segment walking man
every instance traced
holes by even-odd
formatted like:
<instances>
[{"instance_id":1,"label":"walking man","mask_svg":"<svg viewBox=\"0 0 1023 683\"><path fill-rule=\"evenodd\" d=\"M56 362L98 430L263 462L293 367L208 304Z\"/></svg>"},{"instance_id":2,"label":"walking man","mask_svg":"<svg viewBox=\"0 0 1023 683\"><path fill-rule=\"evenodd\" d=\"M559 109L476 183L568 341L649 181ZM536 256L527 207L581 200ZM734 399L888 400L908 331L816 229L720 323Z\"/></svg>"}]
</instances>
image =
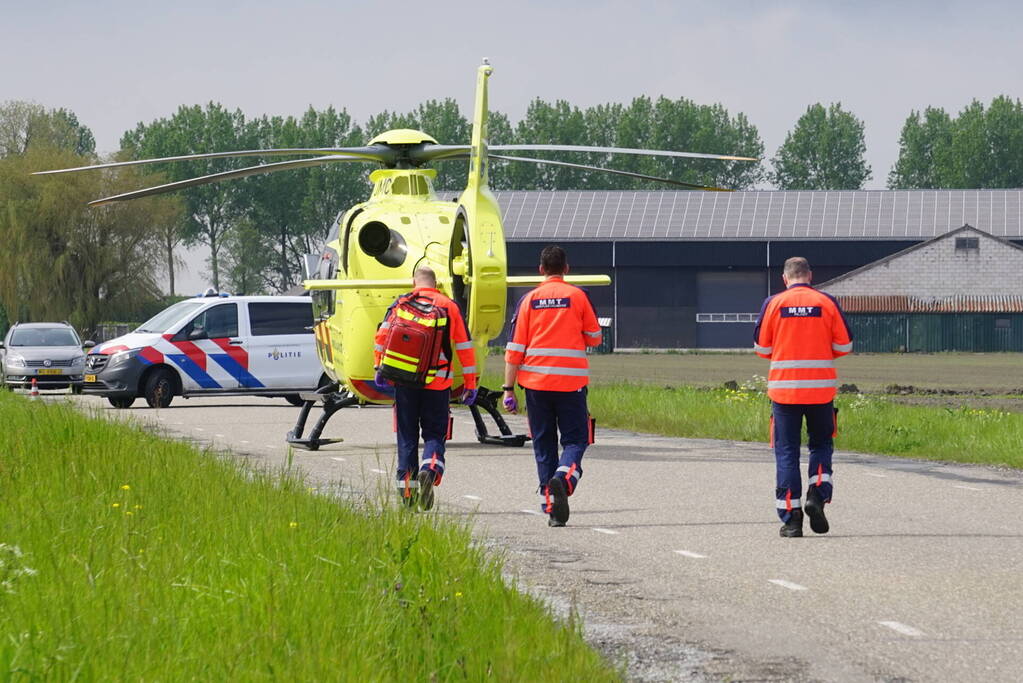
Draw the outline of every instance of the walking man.
<instances>
[{"instance_id":1,"label":"walking man","mask_svg":"<svg viewBox=\"0 0 1023 683\"><path fill-rule=\"evenodd\" d=\"M524 389L544 513L548 513L550 526L563 527L569 518L568 497L574 493L582 474L581 460L590 440L590 425L586 397L588 370L586 348L599 345L603 336L592 305L585 291L563 282L569 268L564 250L554 245L545 247L541 253L539 271L547 279L521 299L514 315L505 354L506 363L503 404L509 412L516 413L518 406L514 391L516 380ZM558 455L558 431L564 452Z\"/></svg>"},{"instance_id":2,"label":"walking man","mask_svg":"<svg viewBox=\"0 0 1023 683\"><path fill-rule=\"evenodd\" d=\"M785 263L782 277L787 290L765 299L755 328L754 349L759 356L771 359L767 385L772 404L771 437L776 459L776 510L783 523L779 533L783 537L801 537L804 512L809 516L811 529L820 535L830 530L823 506L832 499L832 467L833 439L837 432L837 412L832 405L838 381L833 359L852 352L852 336L836 299L811 287L812 273L805 257L791 257ZM801 507L800 442L804 417L807 425L809 454L808 483L805 503Z\"/></svg>"},{"instance_id":3,"label":"walking man","mask_svg":"<svg viewBox=\"0 0 1023 683\"><path fill-rule=\"evenodd\" d=\"M427 353L433 355L422 364L425 376L418 380L395 379L395 416L397 436L397 485L403 501L408 507L417 504L424 510L432 509L434 499L434 487L440 484L445 470L445 442L448 435L449 402L453 376L451 360L456 352L462 367L464 389L460 400L467 405L474 403L477 393L477 373L474 348L459 307L436 288L436 273L428 266L421 266L414 272L414 289L410 293L399 296L389 309L376 334L374 352L377 385L383 387L391 383L382 372L382 365L415 371L418 360L399 350L388 348L389 330L401 320L419 325L428 337L435 328L439 337L434 344L426 343ZM401 304L411 302L430 313L411 313ZM419 461L420 428L424 444L422 466Z\"/></svg>"}]
</instances>

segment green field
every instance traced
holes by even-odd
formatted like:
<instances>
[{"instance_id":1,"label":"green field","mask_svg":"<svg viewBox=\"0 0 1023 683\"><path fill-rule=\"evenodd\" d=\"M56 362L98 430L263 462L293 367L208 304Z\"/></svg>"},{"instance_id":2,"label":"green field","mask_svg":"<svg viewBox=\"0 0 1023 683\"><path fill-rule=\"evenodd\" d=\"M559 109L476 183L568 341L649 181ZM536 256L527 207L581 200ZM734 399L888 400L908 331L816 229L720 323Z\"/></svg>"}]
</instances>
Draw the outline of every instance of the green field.
<instances>
[{"instance_id":1,"label":"green field","mask_svg":"<svg viewBox=\"0 0 1023 683\"><path fill-rule=\"evenodd\" d=\"M1023 356L1016 354L856 354L838 359L840 383L855 384L860 392L839 395L835 403L840 409L838 448L861 452L1023 468ZM748 353L648 354L591 355L590 410L601 426L671 436L767 442L770 403L764 392L769 361ZM485 382L501 382L496 373L501 363L494 363ZM896 395L885 393L893 384L902 387ZM738 389L723 389L725 382L736 382Z\"/></svg>"},{"instance_id":2,"label":"green field","mask_svg":"<svg viewBox=\"0 0 1023 683\"><path fill-rule=\"evenodd\" d=\"M555 623L544 607L503 581L501 562L472 541L468 526L396 508L389 497L357 503L313 493L295 473L257 473L234 461L121 424L83 416L71 403L42 403L0 391L0 680L486 680L564 680L564 671L581 680L617 680L622 676L584 643L577 623Z\"/></svg>"}]
</instances>

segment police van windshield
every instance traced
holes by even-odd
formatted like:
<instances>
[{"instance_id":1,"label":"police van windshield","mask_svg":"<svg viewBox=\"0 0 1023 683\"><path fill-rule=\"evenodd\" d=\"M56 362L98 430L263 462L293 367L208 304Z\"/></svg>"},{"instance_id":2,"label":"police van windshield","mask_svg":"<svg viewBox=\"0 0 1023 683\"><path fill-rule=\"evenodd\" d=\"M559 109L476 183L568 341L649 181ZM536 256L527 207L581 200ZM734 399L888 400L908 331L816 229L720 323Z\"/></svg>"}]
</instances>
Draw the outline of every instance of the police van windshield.
<instances>
[{"instance_id":1,"label":"police van windshield","mask_svg":"<svg viewBox=\"0 0 1023 683\"><path fill-rule=\"evenodd\" d=\"M144 333L162 333L167 332L170 326L193 313L198 308L207 303L203 301L188 300L177 303L166 309L141 325L135 332Z\"/></svg>"},{"instance_id":2,"label":"police van windshield","mask_svg":"<svg viewBox=\"0 0 1023 683\"><path fill-rule=\"evenodd\" d=\"M57 328L16 328L12 334L9 346L19 346L30 347L41 346L46 347L77 346L81 345L74 331L65 327Z\"/></svg>"}]
</instances>

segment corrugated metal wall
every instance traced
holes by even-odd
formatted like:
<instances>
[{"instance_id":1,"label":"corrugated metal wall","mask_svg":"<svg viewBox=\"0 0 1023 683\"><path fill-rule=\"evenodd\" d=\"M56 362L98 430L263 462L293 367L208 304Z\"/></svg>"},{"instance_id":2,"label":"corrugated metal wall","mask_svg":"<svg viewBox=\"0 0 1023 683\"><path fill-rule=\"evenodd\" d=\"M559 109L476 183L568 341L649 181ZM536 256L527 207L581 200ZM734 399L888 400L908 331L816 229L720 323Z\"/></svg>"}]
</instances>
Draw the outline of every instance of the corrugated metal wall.
<instances>
[{"instance_id":1,"label":"corrugated metal wall","mask_svg":"<svg viewBox=\"0 0 1023 683\"><path fill-rule=\"evenodd\" d=\"M929 352L952 351L975 352L1023 351L1023 314L978 314L968 313L946 314L860 314L846 314L855 339L854 350L858 352Z\"/></svg>"}]
</instances>

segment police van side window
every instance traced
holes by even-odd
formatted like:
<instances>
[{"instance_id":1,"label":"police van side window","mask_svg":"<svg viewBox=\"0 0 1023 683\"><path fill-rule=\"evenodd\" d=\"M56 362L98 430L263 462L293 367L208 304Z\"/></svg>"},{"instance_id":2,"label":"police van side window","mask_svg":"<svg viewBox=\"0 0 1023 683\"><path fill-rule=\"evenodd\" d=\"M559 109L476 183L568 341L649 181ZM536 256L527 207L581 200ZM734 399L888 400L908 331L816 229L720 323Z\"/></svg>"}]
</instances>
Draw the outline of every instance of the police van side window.
<instances>
[{"instance_id":1,"label":"police van side window","mask_svg":"<svg viewBox=\"0 0 1023 683\"><path fill-rule=\"evenodd\" d=\"M215 306L205 310L184 326L175 336L174 341L188 340L211 339L229 337L234 337L238 335L238 317L237 304L232 303Z\"/></svg>"},{"instance_id":2,"label":"police van side window","mask_svg":"<svg viewBox=\"0 0 1023 683\"><path fill-rule=\"evenodd\" d=\"M311 327L313 323L313 312L311 302L252 302L248 304L251 332L253 336L286 335L311 334Z\"/></svg>"}]
</instances>

